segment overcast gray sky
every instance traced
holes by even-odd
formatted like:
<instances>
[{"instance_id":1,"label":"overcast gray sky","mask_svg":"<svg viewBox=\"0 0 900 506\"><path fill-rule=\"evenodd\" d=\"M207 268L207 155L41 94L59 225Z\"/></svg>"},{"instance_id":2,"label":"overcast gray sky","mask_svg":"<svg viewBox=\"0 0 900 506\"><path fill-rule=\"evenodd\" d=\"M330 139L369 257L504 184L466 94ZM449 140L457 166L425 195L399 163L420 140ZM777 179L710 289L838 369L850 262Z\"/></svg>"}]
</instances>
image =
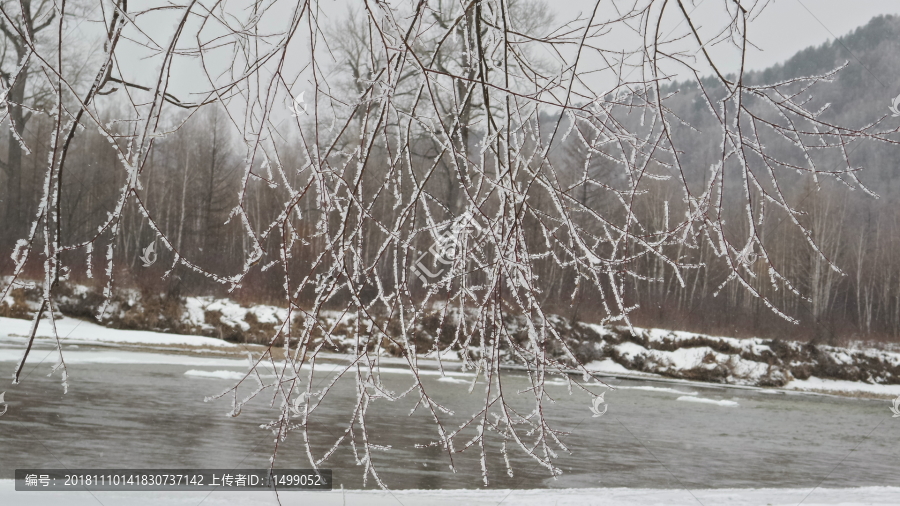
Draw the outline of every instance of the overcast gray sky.
<instances>
[{"instance_id":1,"label":"overcast gray sky","mask_svg":"<svg viewBox=\"0 0 900 506\"><path fill-rule=\"evenodd\" d=\"M783 61L802 49L839 37L868 22L871 18L880 14L900 14L900 0L769 0L765 8L749 25L750 39L759 49L751 48L747 56L746 65L748 69L761 69ZM124 40L120 45L120 51L133 52L135 58L120 58L121 71L130 80L147 85L155 84L161 62L157 53ZM189 101L198 99L190 92L204 92L210 88L197 58L176 58L169 91ZM701 36L715 34L727 21L722 0L683 0L700 29ZM582 16L586 19L595 5L595 0L548 0L547 4L556 16L556 24ZM142 18L142 30L161 45L166 45L174 25L168 17L178 11L160 11ZM362 0L323 0L319 3L331 20L340 19L351 8L362 9ZM729 73L738 69L739 53L726 44L707 47ZM626 38L618 39L614 32L603 38L603 46L634 50L640 47L641 40L635 33L625 30ZM611 72L590 74L590 86L596 92L604 92L615 86L616 81ZM287 75L295 74L308 63L307 53L300 47L294 47L285 70ZM672 1L666 12L673 25L664 28L677 35L688 30ZM291 1L275 2L275 9L284 9L284 15L275 15L273 23L288 23ZM229 66L231 50L227 49L217 56L211 54L207 64ZM302 76L291 88L294 95L311 88L306 77ZM604 66L598 57L594 62L587 56L578 70ZM684 48L696 53L698 44L692 40L684 40ZM153 4L164 4L166 0L146 0L141 9ZM392 0L393 4L409 6L411 0ZM208 37L215 33L215 27L209 24L205 29ZM630 5L634 0L617 0L616 5ZM639 72L633 72L629 80L640 80ZM613 2L603 1L601 7L608 10ZM849 53L846 57L853 65L859 65ZM242 0L227 4L236 8ZM138 40L143 37L135 32L131 34ZM670 72L682 72L675 68L663 70ZM742 4L750 5L753 0L743 0ZM610 11L599 16L609 18ZM758 0L760 6L767 0ZM574 26L584 26L584 21Z\"/></svg>"},{"instance_id":2,"label":"overcast gray sky","mask_svg":"<svg viewBox=\"0 0 900 506\"><path fill-rule=\"evenodd\" d=\"M757 18L749 24L750 39L760 50L751 49L747 59L748 69L762 69L784 61L798 51L807 47L821 44L835 37L839 37L866 23L872 18L881 14L900 14L900 0L770 0ZM557 14L557 20L576 17L579 12L586 12L593 7L593 0L558 0L548 2ZM696 9L691 16L698 16L701 22L713 23L714 18L721 15L722 5L721 0L693 0ZM691 0L686 0L685 4L690 8ZM752 3L745 0L741 4ZM765 0L760 0L760 5L764 4Z\"/></svg>"}]
</instances>

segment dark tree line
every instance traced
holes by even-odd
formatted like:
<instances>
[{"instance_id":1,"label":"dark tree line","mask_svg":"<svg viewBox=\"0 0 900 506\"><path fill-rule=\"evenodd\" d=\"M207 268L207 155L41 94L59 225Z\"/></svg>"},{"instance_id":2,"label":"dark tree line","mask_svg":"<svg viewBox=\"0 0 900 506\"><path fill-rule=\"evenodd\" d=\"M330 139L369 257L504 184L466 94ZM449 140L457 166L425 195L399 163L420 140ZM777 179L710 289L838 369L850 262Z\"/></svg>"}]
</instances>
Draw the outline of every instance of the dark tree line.
<instances>
[{"instance_id":1,"label":"dark tree line","mask_svg":"<svg viewBox=\"0 0 900 506\"><path fill-rule=\"evenodd\" d=\"M799 337L830 342L850 337L895 339L900 336L900 212L900 179L891 146L851 145L853 162L867 169L859 176L880 198L842 190L835 181L785 180L784 191L801 203L806 225L825 255L843 272L838 272L811 250L803 233L777 216L764 220L761 231L771 245L769 255L796 290L769 283L763 262L752 262L751 271L758 268L752 287L801 323L790 324L733 281L709 244L665 246L673 256L697 267L684 270L683 288L660 257L638 257L633 268L648 275L628 278L624 286L627 305L638 305L632 314L635 324L727 334ZM222 111L213 106L169 118L173 125L184 123L175 133L155 143L143 173L140 198L169 237L178 253L211 270L238 270L249 259L252 246L232 212L240 197L243 159L232 126ZM882 83L900 83L900 19L881 16L838 42L805 50L780 66L744 75L748 83L773 83L801 75L824 73L846 61L845 45L866 65L851 64L839 72L834 82L815 86L815 104L831 104L822 116L828 120L860 126L886 113L891 93ZM37 208L43 182L42 163L47 158L52 121L44 116L33 117L17 104L41 98L23 96L26 73L9 88L10 118L14 125L0 154L1 247L11 252ZM127 176L107 138L91 130L81 133L69 152L62 198L63 243L77 242L92 233L114 207ZM663 86L671 111L696 129L676 128L690 183L702 188L718 153L703 128L712 125L695 82ZM278 161L256 160L255 176L245 190L251 228L263 232L283 210L284 190L267 164L280 163L300 187L310 178L295 138L282 141ZM601 209L612 204L597 188L579 182L585 170L591 177L614 183L621 177L611 154L593 157L585 168L586 148L576 127L569 138L557 142L551 156L578 202L589 208ZM115 266L124 285L150 283L171 263L171 253L163 253L157 265L142 268L140 254L156 238L144 215L133 205L125 209L123 231L113 239L121 260ZM545 303L559 314L586 320L602 319L596 292L575 285L575 276L554 262L537 260L535 266ZM643 202L667 203L637 208L645 222L664 228L666 216L686 211L670 184L658 181L645 188L656 196ZM443 158L427 189L447 212L443 219L457 214L462 202L452 163ZM274 271L246 281L235 296L248 302L276 300L283 295L282 279ZM455 92L469 100L460 107L462 120L456 147L476 150L484 135L469 128L482 98L459 87ZM311 220L298 219L304 230L294 230L306 244L296 245L294 255L299 275L325 248ZM206 293L220 286L197 272L177 267L166 284L182 293ZM350 56L350 92L364 92L359 76L371 71L359 50L366 42L347 36L338 49ZM373 194L386 188L379 159L390 156L393 146L374 146L362 192ZM422 174L441 148L425 135L416 142L412 163ZM360 240L362 253L374 262L379 233L374 227ZM391 198L380 199L370 211L386 223L396 210ZM311 219L321 210L309 200L293 211ZM91 265L94 275L103 267L104 251L96 244ZM285 230L267 235L266 249L279 249ZM743 234L740 213L728 218L736 238ZM741 187L726 183L726 195L741 199ZM793 156L776 152L784 139L766 138L778 156ZM639 129L637 119L624 112L621 120ZM558 118L542 117L541 124L550 131ZM88 283L87 270L72 273L73 279ZM460 44L471 42L472 34L459 30ZM3 273L12 267L7 254L0 261ZM708 84L713 93L725 91L712 80ZM533 207L549 206L535 194ZM446 55L438 55L436 66L447 65ZM31 153L25 154L17 136L21 136ZM28 268L37 273L41 267L33 260ZM379 275L389 280L389 265ZM361 119L350 126L365 129ZM537 238L537 227L525 231ZM308 302L316 294L303 293Z\"/></svg>"}]
</instances>

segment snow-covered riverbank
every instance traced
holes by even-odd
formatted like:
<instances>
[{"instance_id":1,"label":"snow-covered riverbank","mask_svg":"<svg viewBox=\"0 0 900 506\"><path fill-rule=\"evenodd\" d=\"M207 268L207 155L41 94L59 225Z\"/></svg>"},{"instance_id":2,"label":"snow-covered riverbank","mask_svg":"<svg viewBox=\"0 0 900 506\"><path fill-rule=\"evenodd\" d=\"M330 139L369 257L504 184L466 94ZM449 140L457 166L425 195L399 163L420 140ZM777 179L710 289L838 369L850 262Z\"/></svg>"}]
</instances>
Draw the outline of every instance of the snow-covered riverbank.
<instances>
[{"instance_id":1,"label":"snow-covered riverbank","mask_svg":"<svg viewBox=\"0 0 900 506\"><path fill-rule=\"evenodd\" d=\"M56 331L66 344L116 344L132 346L180 346L194 348L207 348L211 349L236 348L236 344L219 339L202 336L173 334L150 331L114 329L83 320L63 317L55 320ZM30 335L32 322L28 320L0 317L0 336L4 336L25 338ZM54 339L53 328L49 320L43 319L36 333L37 338Z\"/></svg>"},{"instance_id":2,"label":"snow-covered riverbank","mask_svg":"<svg viewBox=\"0 0 900 506\"><path fill-rule=\"evenodd\" d=\"M575 365L566 348L591 371L610 376L665 381L684 381L885 398L900 396L900 354L891 348L880 349L858 343L849 347L826 346L775 339L718 337L679 331L603 326L550 316L548 322L567 347L555 343L548 351L563 364ZM98 323L84 320L96 312L97 296L91 289L78 285L67 291L58 307L64 312L56 320L58 335L69 345L80 344L164 349L245 356L247 350L262 350L257 345L269 341L288 314L284 309L267 305L243 306L227 298L187 297L183 299L144 301L138 293L126 290L114 297L108 316ZM390 328L390 321L356 321L356 315L323 310L317 316L295 314L294 327L316 322L312 339L329 339L322 351L339 356L354 354L357 333L374 327ZM450 314L445 321L428 315L408 330L423 363L435 359L433 343L441 343L458 323L459 315ZM12 314L18 318L0 317L0 337L23 338L30 334L30 320L24 319L37 305L33 293L21 289L0 304L1 313ZM507 332L516 339L527 340L528 327L523 316L504 317ZM43 319L39 327L37 337L47 339L54 335L49 319ZM461 348L442 350L442 362L460 361ZM388 346L378 349L386 359L398 358L401 351ZM517 366L517 357L512 352L500 357L510 368ZM466 352L477 356L477 347Z\"/></svg>"},{"instance_id":3,"label":"snow-covered riverbank","mask_svg":"<svg viewBox=\"0 0 900 506\"><path fill-rule=\"evenodd\" d=\"M384 491L336 490L329 492L280 492L281 504L312 504L324 506L392 506L398 504L440 506L456 506L461 503L471 506L542 506L550 504L561 506L637 506L664 505L670 506L721 505L737 506L784 505L824 506L829 505L854 506L894 506L900 496L900 487L864 487L834 489L824 488L810 489L732 489L676 490L613 488L522 490L401 490ZM265 506L279 504L273 494L268 492L91 492L15 492L13 480L0 480L0 504L8 505L51 506L62 504L69 506L93 506L99 503L109 506L141 506L145 505L194 506L201 502L205 506Z\"/></svg>"},{"instance_id":4,"label":"snow-covered riverbank","mask_svg":"<svg viewBox=\"0 0 900 506\"><path fill-rule=\"evenodd\" d=\"M654 329L629 332L624 329L579 323L576 330L567 333L574 345L593 347L603 358L587 362L586 369L604 376L676 383L716 383L724 386L762 388L773 391L797 391L883 398L900 396L899 374L900 353L868 348L812 347L799 343L765 341L760 339L736 339ZM187 364L245 367L247 350L262 350L257 346L234 343L211 337L150 331L114 329L83 320L61 316L56 319L56 329L72 361L94 361L98 363L154 363L167 360ZM16 361L21 357L16 347L17 341L24 345L31 329L29 320L0 317L0 338L8 343L0 353L0 361ZM39 326L37 334L38 342L56 344L49 320L44 319ZM448 381L452 380L458 358L454 352L442 356ZM133 353L142 350L160 350L191 353L194 357ZM91 350L75 351L79 345L130 349L131 353ZM425 368L437 368L437 360L424 353L419 363ZM403 367L405 359L385 356L382 363ZM824 377L811 374L801 378L794 376L797 372L821 371ZM349 355L337 352L323 355L338 361ZM860 368L864 365L869 368L863 381ZM238 371L226 371L228 375L237 377ZM235 359L215 358L233 354ZM323 318L333 319L335 315L329 314ZM207 359L199 356L212 355Z\"/></svg>"}]
</instances>

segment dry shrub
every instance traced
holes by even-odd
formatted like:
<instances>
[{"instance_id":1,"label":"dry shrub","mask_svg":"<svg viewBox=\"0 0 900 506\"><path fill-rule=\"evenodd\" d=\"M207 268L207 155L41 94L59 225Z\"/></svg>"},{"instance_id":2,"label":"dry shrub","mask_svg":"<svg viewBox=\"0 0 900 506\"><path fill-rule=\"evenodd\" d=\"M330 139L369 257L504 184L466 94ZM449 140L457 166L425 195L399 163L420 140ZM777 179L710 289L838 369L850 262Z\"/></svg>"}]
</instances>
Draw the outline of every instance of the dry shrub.
<instances>
[{"instance_id":1,"label":"dry shrub","mask_svg":"<svg viewBox=\"0 0 900 506\"><path fill-rule=\"evenodd\" d=\"M6 301L0 302L0 316L4 317L25 319L30 318L33 311L29 308L27 301L29 298L28 290L35 290L33 289L18 288L11 290L10 295L13 300L11 305Z\"/></svg>"}]
</instances>

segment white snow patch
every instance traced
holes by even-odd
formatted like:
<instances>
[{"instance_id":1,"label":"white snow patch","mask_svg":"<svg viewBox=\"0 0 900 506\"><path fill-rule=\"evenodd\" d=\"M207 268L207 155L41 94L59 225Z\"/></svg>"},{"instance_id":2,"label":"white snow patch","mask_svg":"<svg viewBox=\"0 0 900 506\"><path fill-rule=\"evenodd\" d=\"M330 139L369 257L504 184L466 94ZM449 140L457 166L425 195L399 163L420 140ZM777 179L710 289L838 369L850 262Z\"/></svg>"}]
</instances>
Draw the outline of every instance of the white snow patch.
<instances>
[{"instance_id":1,"label":"white snow patch","mask_svg":"<svg viewBox=\"0 0 900 506\"><path fill-rule=\"evenodd\" d=\"M192 369L185 372L184 375L193 377L221 379L238 380L242 379L246 376L246 372L241 372L222 370L208 371Z\"/></svg>"},{"instance_id":2,"label":"white snow patch","mask_svg":"<svg viewBox=\"0 0 900 506\"><path fill-rule=\"evenodd\" d=\"M449 383L459 383L466 384L471 382L465 380L452 377L442 377L437 379L437 381Z\"/></svg>"},{"instance_id":3,"label":"white snow patch","mask_svg":"<svg viewBox=\"0 0 900 506\"><path fill-rule=\"evenodd\" d=\"M218 367L247 367L247 361L243 360L216 358L210 358L198 356L112 350L94 351L87 351L76 350L63 352L67 364L148 364L179 365L193 367L199 366ZM24 350L18 349L0 348L0 362L18 362L22 357ZM45 349L33 349L29 357L29 363L38 363L42 358L51 357L55 361L55 350L49 351ZM47 366L49 369L53 362L47 359Z\"/></svg>"},{"instance_id":4,"label":"white snow patch","mask_svg":"<svg viewBox=\"0 0 900 506\"><path fill-rule=\"evenodd\" d=\"M220 321L226 325L246 331L250 329L250 325L246 321L246 316L252 313L259 323L279 325L287 318L287 310L276 306L262 305L255 305L251 307L245 307L229 299L218 299L211 297L206 296L202 297L187 297L184 302L186 310L182 318L185 323L203 328L213 328L206 320L206 311L217 311L221 313Z\"/></svg>"},{"instance_id":5,"label":"white snow patch","mask_svg":"<svg viewBox=\"0 0 900 506\"><path fill-rule=\"evenodd\" d=\"M784 388L789 389L809 391L816 390L821 391L844 392L861 392L891 396L900 396L900 385L886 385L840 380L823 379L813 376L806 380L794 380L788 383Z\"/></svg>"},{"instance_id":6,"label":"white snow patch","mask_svg":"<svg viewBox=\"0 0 900 506\"><path fill-rule=\"evenodd\" d=\"M593 361L585 365L585 368L590 371L608 373L634 373L635 371L630 370L608 358L605 359Z\"/></svg>"},{"instance_id":7,"label":"white snow patch","mask_svg":"<svg viewBox=\"0 0 900 506\"><path fill-rule=\"evenodd\" d=\"M687 370L701 365L704 358L711 353L718 355L711 347L697 347L695 348L680 348L670 352L658 350L653 350L653 354L664 361L668 363L671 368L681 370Z\"/></svg>"},{"instance_id":8,"label":"white snow patch","mask_svg":"<svg viewBox=\"0 0 900 506\"><path fill-rule=\"evenodd\" d=\"M681 395L688 395L693 396L698 395L698 392L688 392L681 390L669 388L662 387L646 386L616 386L616 390L641 390L659 392L671 393Z\"/></svg>"},{"instance_id":9,"label":"white snow patch","mask_svg":"<svg viewBox=\"0 0 900 506\"><path fill-rule=\"evenodd\" d=\"M443 373L439 370L433 370L421 369L416 373L420 376L444 376L448 378L442 378L438 380L442 380L449 379L449 377L466 378L470 379L474 377L473 373L449 371L445 370ZM412 370L405 368L394 368L383 367L374 369L381 373L394 374L407 374L412 375Z\"/></svg>"},{"instance_id":10,"label":"white snow patch","mask_svg":"<svg viewBox=\"0 0 900 506\"><path fill-rule=\"evenodd\" d=\"M810 493L810 488L728 489L648 489L610 488L503 490L339 490L314 492L278 491L282 504L313 504L325 506L386 506L399 504L427 504L431 506L495 506L501 502L522 506L542 506L548 504L557 504L561 506L695 506L699 503L734 506L795 505L803 502L804 506L895 506L900 492L900 487L862 487L858 488L818 488ZM257 491L140 492L89 492L77 491L53 492L15 492L13 480L0 480L0 504L28 504L32 506L96 506L100 500L105 506L194 506L200 502L214 506L268 506L277 503L274 493Z\"/></svg>"},{"instance_id":11,"label":"white snow patch","mask_svg":"<svg viewBox=\"0 0 900 506\"><path fill-rule=\"evenodd\" d=\"M112 329L86 321L62 317L56 317L56 328L62 342L77 342L112 343L134 345L181 345L213 348L234 347L238 345L218 339L201 336L184 335L147 331ZM28 320L0 317L0 336L26 337L30 335L32 321ZM54 339L50 320L42 319L39 324L36 336L39 338Z\"/></svg>"},{"instance_id":12,"label":"white snow patch","mask_svg":"<svg viewBox=\"0 0 900 506\"><path fill-rule=\"evenodd\" d=\"M641 356L660 365L658 369L663 372L668 371L672 372L685 371L697 368L713 369L719 365L724 365L728 367L735 383L746 384L756 384L761 377L765 376L768 370L767 364L750 360L746 360L738 356L718 352L707 346L681 348L671 351L649 349L632 342L624 342L614 346L619 354L628 361L632 361ZM709 356L713 360L706 360Z\"/></svg>"},{"instance_id":13,"label":"white snow patch","mask_svg":"<svg viewBox=\"0 0 900 506\"><path fill-rule=\"evenodd\" d=\"M738 407L739 403L734 401L728 400L717 400L699 397L691 396L682 396L675 399L678 401L685 401L708 404L711 404L728 407Z\"/></svg>"}]
</instances>

